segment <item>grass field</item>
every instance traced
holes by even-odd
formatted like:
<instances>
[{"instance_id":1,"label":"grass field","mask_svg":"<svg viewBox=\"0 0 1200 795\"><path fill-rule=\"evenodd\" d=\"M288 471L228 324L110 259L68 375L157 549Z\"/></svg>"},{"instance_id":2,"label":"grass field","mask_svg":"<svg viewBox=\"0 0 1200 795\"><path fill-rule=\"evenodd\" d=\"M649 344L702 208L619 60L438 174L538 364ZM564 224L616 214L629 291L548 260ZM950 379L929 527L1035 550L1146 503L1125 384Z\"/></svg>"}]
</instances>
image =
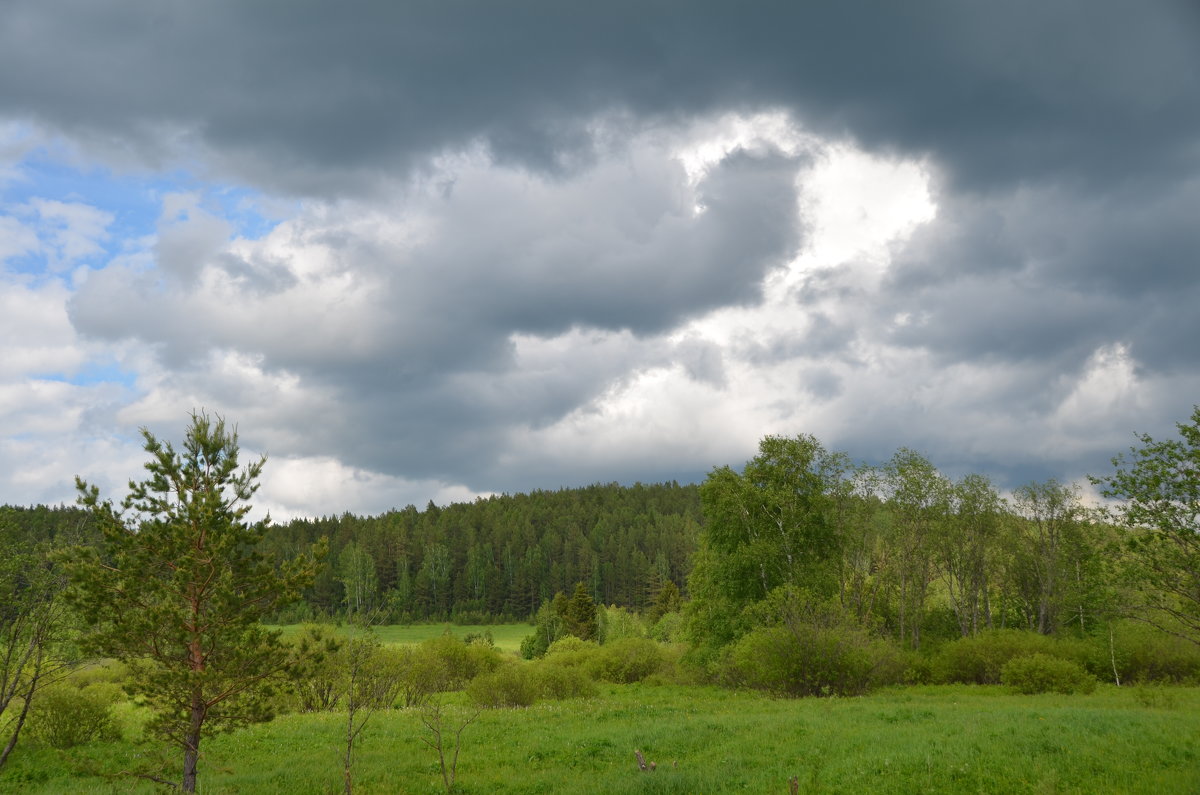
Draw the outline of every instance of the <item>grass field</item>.
<instances>
[{"instance_id":1,"label":"grass field","mask_svg":"<svg viewBox=\"0 0 1200 795\"><path fill-rule=\"evenodd\" d=\"M388 625L375 627L374 632L384 644L416 644L430 638L439 636L448 631L460 640L470 634L479 634L490 633L497 649L514 652L519 650L521 641L533 632L533 626L526 623L518 624L478 625L425 624L421 625ZM286 625L278 628L283 630L284 638L291 637L299 631L301 625ZM339 630L346 634L353 634L358 630L350 625L340 625Z\"/></svg>"},{"instance_id":2,"label":"grass field","mask_svg":"<svg viewBox=\"0 0 1200 795\"><path fill-rule=\"evenodd\" d=\"M600 697L581 701L542 702L528 709L487 711L465 730L456 791L467 793L661 793L788 792L788 778L798 776L801 793L1200 793L1200 687L1153 691L1103 686L1090 696L1014 696L997 687L948 686L907 688L860 698L787 700L706 687L638 685L603 686ZM209 741L201 763L201 793L340 793L341 714L284 716L273 722ZM160 752L126 743L98 743L64 752L28 748L16 754L0 781L0 791L51 793L155 792L155 786L120 774L152 760ZM436 756L419 740L423 730L414 711L378 713L369 725L355 763L357 793L443 793ZM653 774L636 770L634 748L659 765ZM177 762L172 754L167 774L174 777ZM452 697L447 711L462 710Z\"/></svg>"}]
</instances>

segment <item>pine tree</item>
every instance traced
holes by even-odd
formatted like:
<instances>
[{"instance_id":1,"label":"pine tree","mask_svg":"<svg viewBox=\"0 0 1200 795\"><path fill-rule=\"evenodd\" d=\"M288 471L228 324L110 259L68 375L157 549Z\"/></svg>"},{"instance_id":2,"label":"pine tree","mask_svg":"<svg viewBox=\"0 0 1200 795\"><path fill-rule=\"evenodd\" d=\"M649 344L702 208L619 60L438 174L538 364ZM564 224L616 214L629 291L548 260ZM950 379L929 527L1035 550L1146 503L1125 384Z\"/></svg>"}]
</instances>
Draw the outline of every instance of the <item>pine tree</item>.
<instances>
[{"instance_id":1,"label":"pine tree","mask_svg":"<svg viewBox=\"0 0 1200 795\"><path fill-rule=\"evenodd\" d=\"M249 523L246 519L265 458L239 470L237 434L227 430L223 419L194 412L180 453L143 428L149 477L140 483L130 482L130 493L119 512L92 487L77 478L81 504L94 514L103 533L102 551L78 550L70 567L74 602L93 629L85 643L92 651L127 662L133 676L132 688L156 713L152 727L183 750L182 791L195 792L197 761L202 737L270 717L266 697L289 659L277 633L263 628L261 619L295 600L314 578L317 559L325 553L321 543L307 555L284 563L278 569L258 550L270 519Z\"/></svg>"},{"instance_id":2,"label":"pine tree","mask_svg":"<svg viewBox=\"0 0 1200 795\"><path fill-rule=\"evenodd\" d=\"M598 627L597 609L595 603L584 584L580 582L576 586L573 596L566 604L566 610L563 617L566 622L568 632L584 640L596 640L599 634Z\"/></svg>"}]
</instances>

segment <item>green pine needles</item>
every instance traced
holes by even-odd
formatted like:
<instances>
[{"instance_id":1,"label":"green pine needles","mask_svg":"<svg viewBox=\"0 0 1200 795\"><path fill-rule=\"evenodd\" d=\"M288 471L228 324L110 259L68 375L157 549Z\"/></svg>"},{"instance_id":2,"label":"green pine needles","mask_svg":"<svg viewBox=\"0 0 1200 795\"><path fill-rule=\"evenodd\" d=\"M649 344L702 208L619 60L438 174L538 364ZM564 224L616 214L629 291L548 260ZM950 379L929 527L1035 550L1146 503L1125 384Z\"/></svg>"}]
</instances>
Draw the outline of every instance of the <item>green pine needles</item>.
<instances>
[{"instance_id":1,"label":"green pine needles","mask_svg":"<svg viewBox=\"0 0 1200 795\"><path fill-rule=\"evenodd\" d=\"M270 718L266 699L288 664L288 653L275 632L267 631L259 621L295 600L312 581L323 547L277 567L258 550L270 520L246 521L265 458L240 468L236 430L230 431L222 418L194 412L180 452L143 428L149 478L133 483L119 511L100 497L98 488L77 480L81 504L93 513L103 533L102 550L82 549L71 560L72 600L93 629L84 642L90 651L127 662L133 675L130 690L155 710L154 730L184 750L182 790L194 792L201 737Z\"/></svg>"}]
</instances>

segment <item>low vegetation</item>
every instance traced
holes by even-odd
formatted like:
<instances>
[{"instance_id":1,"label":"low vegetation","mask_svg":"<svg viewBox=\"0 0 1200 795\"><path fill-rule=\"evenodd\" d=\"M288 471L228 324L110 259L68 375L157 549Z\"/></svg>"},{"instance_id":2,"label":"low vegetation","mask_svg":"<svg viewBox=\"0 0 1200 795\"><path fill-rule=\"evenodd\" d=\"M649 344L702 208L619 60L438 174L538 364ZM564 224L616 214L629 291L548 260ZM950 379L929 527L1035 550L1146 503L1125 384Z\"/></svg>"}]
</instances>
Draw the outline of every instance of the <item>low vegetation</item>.
<instances>
[{"instance_id":1,"label":"low vegetation","mask_svg":"<svg viewBox=\"0 0 1200 795\"><path fill-rule=\"evenodd\" d=\"M596 696L566 701L542 700L527 709L486 709L462 734L454 791L463 793L786 792L788 779L797 776L803 792L858 793L1058 792L1067 793L1140 793L1193 792L1200 786L1200 754L1194 741L1200 728L1200 688L1099 686L1093 694L1017 696L1001 686L921 686L881 690L867 697L795 700L708 686L599 684ZM289 715L211 740L201 764L204 790L209 793L325 793L341 789L339 742L345 715L329 712ZM95 741L67 752L32 743L0 778L0 789L46 795L62 793L161 792L155 783L131 778L127 772L147 769L154 752L127 735L121 742ZM444 785L436 755L424 743L420 709L394 709L378 714L355 754L356 793L443 792ZM442 705L451 728L474 711L461 693ZM637 771L634 749L656 764L654 773Z\"/></svg>"}]
</instances>

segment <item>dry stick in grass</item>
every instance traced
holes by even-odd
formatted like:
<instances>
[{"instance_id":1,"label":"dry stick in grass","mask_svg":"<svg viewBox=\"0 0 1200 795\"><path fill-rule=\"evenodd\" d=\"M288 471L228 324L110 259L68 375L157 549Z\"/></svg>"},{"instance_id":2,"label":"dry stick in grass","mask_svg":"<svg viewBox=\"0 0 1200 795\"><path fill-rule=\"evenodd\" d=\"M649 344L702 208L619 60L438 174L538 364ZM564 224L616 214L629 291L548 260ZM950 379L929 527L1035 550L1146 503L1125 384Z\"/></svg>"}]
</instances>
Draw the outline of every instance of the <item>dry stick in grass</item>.
<instances>
[{"instance_id":1,"label":"dry stick in grass","mask_svg":"<svg viewBox=\"0 0 1200 795\"><path fill-rule=\"evenodd\" d=\"M377 710L391 707L394 699L394 683L386 676L369 670L381 645L373 627L381 622L383 616L382 607L359 614L353 623L361 628L363 635L349 639L345 648L348 682L346 694L347 704L347 718L343 764L344 795L351 795L353 790L352 777L352 763L355 744L370 719Z\"/></svg>"},{"instance_id":2,"label":"dry stick in grass","mask_svg":"<svg viewBox=\"0 0 1200 795\"><path fill-rule=\"evenodd\" d=\"M421 721L429 732L429 737L421 737L422 742L437 752L444 784L448 793L452 791L455 782L458 757L461 746L461 737L465 728L481 714L481 709L477 709L464 720L454 732L453 751L449 764L447 764L444 737L442 702L437 698L431 698L421 710Z\"/></svg>"}]
</instances>

